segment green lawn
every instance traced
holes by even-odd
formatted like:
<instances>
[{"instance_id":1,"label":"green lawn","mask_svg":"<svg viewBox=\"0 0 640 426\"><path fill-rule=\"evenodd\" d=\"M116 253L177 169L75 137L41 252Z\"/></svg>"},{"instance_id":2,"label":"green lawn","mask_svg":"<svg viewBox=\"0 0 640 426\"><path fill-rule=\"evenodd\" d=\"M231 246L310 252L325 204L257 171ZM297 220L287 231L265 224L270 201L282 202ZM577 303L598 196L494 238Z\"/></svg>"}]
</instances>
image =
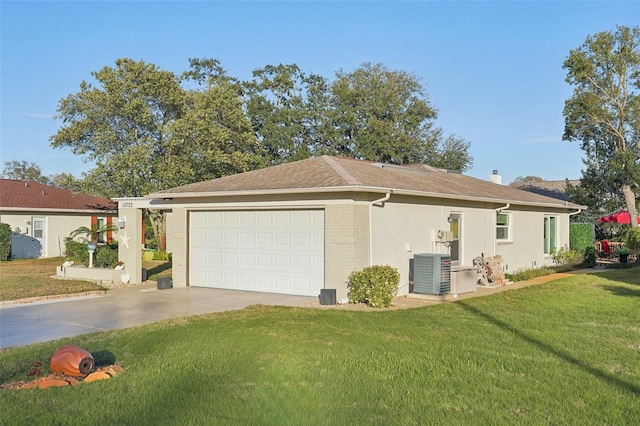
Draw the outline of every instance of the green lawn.
<instances>
[{"instance_id":1,"label":"green lawn","mask_svg":"<svg viewBox=\"0 0 640 426\"><path fill-rule=\"evenodd\" d=\"M544 284L473 299L415 309L387 311L357 311L256 306L240 311L168 321L131 329L93 334L59 341L0 351L0 383L24 379L37 360L47 364L52 353L64 343L78 344L93 353L99 363L120 363L127 371L107 381L62 388L0 391L0 424L163 424L189 425L222 424L311 425L392 424L497 425L525 424L624 425L640 424L640 268L635 268L590 275L580 275Z\"/></svg>"},{"instance_id":2,"label":"green lawn","mask_svg":"<svg viewBox=\"0 0 640 426\"><path fill-rule=\"evenodd\" d=\"M64 258L45 258L41 259L18 259L0 263L0 301L5 301L47 296L80 293L92 291L102 291L106 289L90 281L62 279L55 278L56 268L64 262ZM143 261L142 265L147 271L149 280L156 280L161 276L172 276L171 262L163 261Z\"/></svg>"},{"instance_id":3,"label":"green lawn","mask_svg":"<svg viewBox=\"0 0 640 426\"><path fill-rule=\"evenodd\" d=\"M36 297L104 290L104 288L92 282L79 280L63 280L52 277L56 275L56 267L62 265L64 258L44 258L42 259L22 259L0 262L0 301L15 300Z\"/></svg>"}]
</instances>

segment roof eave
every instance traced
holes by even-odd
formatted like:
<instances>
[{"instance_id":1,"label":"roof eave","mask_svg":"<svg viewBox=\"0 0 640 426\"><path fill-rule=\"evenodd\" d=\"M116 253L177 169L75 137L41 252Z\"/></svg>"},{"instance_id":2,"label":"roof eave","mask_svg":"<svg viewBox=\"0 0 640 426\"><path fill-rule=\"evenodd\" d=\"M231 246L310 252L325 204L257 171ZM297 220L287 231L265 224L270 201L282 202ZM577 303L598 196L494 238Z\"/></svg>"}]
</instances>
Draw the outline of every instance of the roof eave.
<instances>
[{"instance_id":1,"label":"roof eave","mask_svg":"<svg viewBox=\"0 0 640 426\"><path fill-rule=\"evenodd\" d=\"M73 213L96 214L112 214L117 215L118 211L117 209L90 209L66 209L44 208L18 207L0 207L0 213L5 212L28 212L51 213Z\"/></svg>"},{"instance_id":2,"label":"roof eave","mask_svg":"<svg viewBox=\"0 0 640 426\"><path fill-rule=\"evenodd\" d=\"M490 203L524 205L529 206L574 209L585 209L588 207L570 203L563 202L555 203L533 202L520 200L483 197L466 196L454 194L449 194L420 191L366 186L351 185L347 186L339 186L308 188L280 189L256 190L224 191L202 192L179 192L173 193L169 192L153 193L146 196L146 198L167 200L174 199L201 198L224 197L259 195L276 195L351 192L386 193L431 198L438 198L462 201L470 201Z\"/></svg>"}]
</instances>

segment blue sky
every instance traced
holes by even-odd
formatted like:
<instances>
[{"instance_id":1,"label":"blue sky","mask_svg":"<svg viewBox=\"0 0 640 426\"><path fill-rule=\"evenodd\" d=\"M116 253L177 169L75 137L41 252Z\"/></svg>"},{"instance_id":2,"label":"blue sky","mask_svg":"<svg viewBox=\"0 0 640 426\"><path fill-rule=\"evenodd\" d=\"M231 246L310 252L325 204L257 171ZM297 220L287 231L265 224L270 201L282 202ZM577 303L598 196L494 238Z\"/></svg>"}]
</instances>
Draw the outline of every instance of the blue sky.
<instances>
[{"instance_id":1,"label":"blue sky","mask_svg":"<svg viewBox=\"0 0 640 426\"><path fill-rule=\"evenodd\" d=\"M488 2L292 2L153 2L32 2L1 1L1 72L0 161L23 160L38 164L45 175L66 172L76 175L93 167L65 150L51 149L49 139L63 124L53 119L59 99L78 91L81 80L91 81L91 72L113 64L117 58L126 57L151 63L178 73L188 69L188 58L217 58L230 75L248 80L253 70L269 64L295 63L304 71L332 78L337 70L351 71L364 62L383 63L390 69L409 71L420 78L439 114L436 124L470 142L474 165L466 174L485 179L497 168L507 184L518 176L535 175L551 180L580 177L582 165L579 144L562 142L564 101L572 94L561 65L571 49L578 48L589 34L615 29L616 25L640 26L640 1Z\"/></svg>"}]
</instances>

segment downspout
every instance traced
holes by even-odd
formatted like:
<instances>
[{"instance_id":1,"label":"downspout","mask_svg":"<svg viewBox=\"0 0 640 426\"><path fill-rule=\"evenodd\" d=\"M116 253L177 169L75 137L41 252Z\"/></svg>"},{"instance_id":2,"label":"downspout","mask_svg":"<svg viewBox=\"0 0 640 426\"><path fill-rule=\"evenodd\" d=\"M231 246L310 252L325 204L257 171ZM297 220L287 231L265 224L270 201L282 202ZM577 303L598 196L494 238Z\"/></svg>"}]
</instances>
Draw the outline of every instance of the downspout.
<instances>
[{"instance_id":1,"label":"downspout","mask_svg":"<svg viewBox=\"0 0 640 426\"><path fill-rule=\"evenodd\" d=\"M389 200L392 192L390 189L385 195L385 196L379 199L370 202L369 207L369 266L373 266L373 237L372 232L373 234L372 217L372 208L374 205L380 207L384 207L384 203Z\"/></svg>"},{"instance_id":2,"label":"downspout","mask_svg":"<svg viewBox=\"0 0 640 426\"><path fill-rule=\"evenodd\" d=\"M492 225L493 233L493 242L494 240L493 249L493 256L497 256L497 244L496 225L495 221L496 219L496 215L503 210L507 209L510 207L510 203L507 203L505 206L494 209L493 221L493 227Z\"/></svg>"}]
</instances>

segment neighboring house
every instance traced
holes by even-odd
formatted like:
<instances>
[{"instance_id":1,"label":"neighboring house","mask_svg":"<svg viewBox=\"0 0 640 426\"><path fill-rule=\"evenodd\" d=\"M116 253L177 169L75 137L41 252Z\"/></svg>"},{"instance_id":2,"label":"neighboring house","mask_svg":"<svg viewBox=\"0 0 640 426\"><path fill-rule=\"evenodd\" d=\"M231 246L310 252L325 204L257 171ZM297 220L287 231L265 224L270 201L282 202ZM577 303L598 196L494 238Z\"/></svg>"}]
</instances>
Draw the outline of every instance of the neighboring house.
<instances>
[{"instance_id":1,"label":"neighboring house","mask_svg":"<svg viewBox=\"0 0 640 426\"><path fill-rule=\"evenodd\" d=\"M527 182L521 184L513 185L516 188L526 191L550 197L565 201L569 201L569 197L566 193L566 187L568 183L574 186L580 185L580 180L572 180L567 179L563 180L546 180Z\"/></svg>"},{"instance_id":2,"label":"neighboring house","mask_svg":"<svg viewBox=\"0 0 640 426\"><path fill-rule=\"evenodd\" d=\"M38 183L27 181L0 179L0 222L9 224L12 230L11 247L11 258L27 258L58 257L64 255L64 240L72 232L82 226L89 228L93 225L99 226L112 223L112 218L117 216L117 204L108 199L96 197ZM99 238L107 242L111 237L110 233Z\"/></svg>"},{"instance_id":3,"label":"neighboring house","mask_svg":"<svg viewBox=\"0 0 640 426\"><path fill-rule=\"evenodd\" d=\"M346 298L348 277L354 271L370 265L389 265L398 269L401 275L399 295L409 293L410 267L415 255L425 253L450 254L454 265L471 266L475 257L501 255L506 272L552 264L552 250L569 244L569 216L585 207L423 165L398 166L338 157L323 156L155 192L143 200L120 199L120 216L139 217L141 207L167 210L167 249L173 256L173 287L196 286L315 296L323 289L336 289L338 298ZM121 254L128 265L139 257L140 245L131 248L130 255L121 247ZM134 227L128 231L135 236L140 230Z\"/></svg>"}]
</instances>

